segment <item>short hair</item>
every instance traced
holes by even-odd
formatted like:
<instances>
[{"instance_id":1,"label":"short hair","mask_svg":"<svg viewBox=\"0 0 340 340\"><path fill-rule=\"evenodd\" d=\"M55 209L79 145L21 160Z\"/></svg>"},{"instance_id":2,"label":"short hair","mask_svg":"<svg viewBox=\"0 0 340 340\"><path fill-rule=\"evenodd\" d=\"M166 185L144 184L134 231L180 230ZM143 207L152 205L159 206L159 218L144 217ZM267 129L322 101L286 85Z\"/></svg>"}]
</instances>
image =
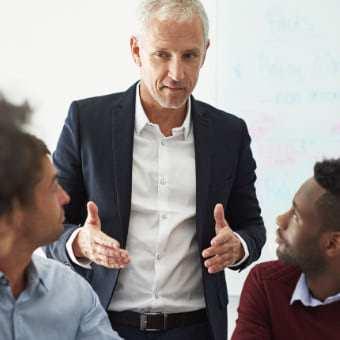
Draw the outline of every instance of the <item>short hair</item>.
<instances>
[{"instance_id":1,"label":"short hair","mask_svg":"<svg viewBox=\"0 0 340 340\"><path fill-rule=\"evenodd\" d=\"M20 123L27 119L30 112L28 103L18 106L13 105L2 96L0 99L0 115L2 118L0 122L0 216L11 211L15 200L24 205L29 205L33 200L33 195L36 184L40 181L42 162L43 157L50 153L45 143L38 138L24 131L20 127Z\"/></svg>"},{"instance_id":2,"label":"short hair","mask_svg":"<svg viewBox=\"0 0 340 340\"><path fill-rule=\"evenodd\" d=\"M184 21L192 19L194 15L198 15L201 20L202 24L204 38L205 44L209 38L209 23L207 15L205 10L202 4L199 0L141 0L139 5L137 8L137 27L138 33L144 33L145 30L150 20L156 16L159 20L173 19L177 21Z\"/></svg>"},{"instance_id":3,"label":"short hair","mask_svg":"<svg viewBox=\"0 0 340 340\"><path fill-rule=\"evenodd\" d=\"M329 159L321 162L317 162L314 167L314 177L316 181L326 192L320 197L316 203L317 208L319 211L322 220L322 224L323 229L340 231L340 159Z\"/></svg>"}]
</instances>

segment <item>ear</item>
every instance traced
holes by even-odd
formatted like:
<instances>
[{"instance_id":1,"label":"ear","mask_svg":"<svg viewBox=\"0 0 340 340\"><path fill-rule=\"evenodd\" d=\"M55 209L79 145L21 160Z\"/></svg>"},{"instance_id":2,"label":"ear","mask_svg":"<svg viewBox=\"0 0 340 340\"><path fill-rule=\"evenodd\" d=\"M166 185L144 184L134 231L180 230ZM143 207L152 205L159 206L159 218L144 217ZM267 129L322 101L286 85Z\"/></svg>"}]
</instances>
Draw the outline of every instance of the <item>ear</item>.
<instances>
[{"instance_id":1,"label":"ear","mask_svg":"<svg viewBox=\"0 0 340 340\"><path fill-rule=\"evenodd\" d=\"M138 38L135 36L131 36L130 41L130 47L132 56L135 63L137 65L140 67L141 66L140 49Z\"/></svg>"},{"instance_id":2,"label":"ear","mask_svg":"<svg viewBox=\"0 0 340 340\"><path fill-rule=\"evenodd\" d=\"M328 257L331 257L340 256L340 231L332 231L331 233L330 231L326 240L325 246L325 250Z\"/></svg>"},{"instance_id":3,"label":"ear","mask_svg":"<svg viewBox=\"0 0 340 340\"><path fill-rule=\"evenodd\" d=\"M202 61L201 66L202 67L205 61L207 51L210 45L210 40L208 40L205 46L204 54L203 57Z\"/></svg>"}]
</instances>

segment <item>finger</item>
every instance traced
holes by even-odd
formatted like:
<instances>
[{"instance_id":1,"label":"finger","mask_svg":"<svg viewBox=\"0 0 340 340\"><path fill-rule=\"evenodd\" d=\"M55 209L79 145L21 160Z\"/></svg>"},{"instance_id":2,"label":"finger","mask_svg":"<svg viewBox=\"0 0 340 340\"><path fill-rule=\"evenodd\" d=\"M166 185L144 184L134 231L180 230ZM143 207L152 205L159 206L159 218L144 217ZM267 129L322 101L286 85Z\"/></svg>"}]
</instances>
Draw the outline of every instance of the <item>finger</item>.
<instances>
[{"instance_id":1,"label":"finger","mask_svg":"<svg viewBox=\"0 0 340 340\"><path fill-rule=\"evenodd\" d=\"M203 258L207 258L212 256L225 254L226 253L233 253L233 245L232 245L228 243L223 243L222 245L214 246L208 248L204 250L202 254Z\"/></svg>"},{"instance_id":2,"label":"finger","mask_svg":"<svg viewBox=\"0 0 340 340\"><path fill-rule=\"evenodd\" d=\"M96 254L95 256L94 254L92 261L99 265L109 268L121 268L125 267L125 264L121 263L114 258L105 256L104 255Z\"/></svg>"},{"instance_id":3,"label":"finger","mask_svg":"<svg viewBox=\"0 0 340 340\"><path fill-rule=\"evenodd\" d=\"M212 274L220 272L224 270L228 265L215 265L208 268L208 270L209 274Z\"/></svg>"},{"instance_id":4,"label":"finger","mask_svg":"<svg viewBox=\"0 0 340 340\"><path fill-rule=\"evenodd\" d=\"M128 263L130 260L127 250L109 248L95 243L93 246L93 252L94 254L98 254L109 257L115 258L117 262Z\"/></svg>"},{"instance_id":5,"label":"finger","mask_svg":"<svg viewBox=\"0 0 340 340\"><path fill-rule=\"evenodd\" d=\"M225 254L221 255L216 255L210 258L205 261L204 262L205 267L209 268L210 267L223 266L225 267L232 264L233 262L233 256L230 254Z\"/></svg>"},{"instance_id":6,"label":"finger","mask_svg":"<svg viewBox=\"0 0 340 340\"><path fill-rule=\"evenodd\" d=\"M96 204L94 202L90 201L87 204L87 216L86 223L94 226L99 228L100 230L100 220L98 212L98 208Z\"/></svg>"},{"instance_id":7,"label":"finger","mask_svg":"<svg viewBox=\"0 0 340 340\"><path fill-rule=\"evenodd\" d=\"M115 257L117 258L121 256L120 249L116 248L108 247L104 246L101 244L94 242L92 246L93 248L93 253L102 255L110 257Z\"/></svg>"},{"instance_id":8,"label":"finger","mask_svg":"<svg viewBox=\"0 0 340 340\"><path fill-rule=\"evenodd\" d=\"M224 227L226 226L226 222L224 214L224 209L222 204L221 203L217 203L219 204L216 204L214 210L215 228L216 234Z\"/></svg>"}]
</instances>

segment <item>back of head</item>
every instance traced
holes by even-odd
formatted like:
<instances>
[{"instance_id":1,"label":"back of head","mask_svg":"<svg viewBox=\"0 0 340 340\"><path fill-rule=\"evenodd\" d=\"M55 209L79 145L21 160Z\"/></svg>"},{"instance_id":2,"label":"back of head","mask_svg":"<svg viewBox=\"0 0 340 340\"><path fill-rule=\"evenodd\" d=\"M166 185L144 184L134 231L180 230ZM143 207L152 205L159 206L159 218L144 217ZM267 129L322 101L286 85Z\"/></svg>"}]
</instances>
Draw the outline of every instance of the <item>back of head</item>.
<instances>
[{"instance_id":1,"label":"back of head","mask_svg":"<svg viewBox=\"0 0 340 340\"><path fill-rule=\"evenodd\" d=\"M316 205L322 219L323 224L322 227L326 230L336 231L340 231L340 159L331 159L316 163L314 169L314 177L317 183L326 191L319 199Z\"/></svg>"},{"instance_id":2,"label":"back of head","mask_svg":"<svg viewBox=\"0 0 340 340\"><path fill-rule=\"evenodd\" d=\"M17 105L13 104L6 100L6 99L0 91L0 128L9 127L13 126L20 129L21 125L28 121L32 110L27 102L25 102L21 105Z\"/></svg>"},{"instance_id":3,"label":"back of head","mask_svg":"<svg viewBox=\"0 0 340 340\"><path fill-rule=\"evenodd\" d=\"M137 33L143 34L148 26L151 19L156 18L161 21L169 19L181 22L184 21L191 20L195 16L199 16L202 22L204 37L204 41L207 42L209 34L209 25L208 18L202 3L198 0L141 0L137 10Z\"/></svg>"},{"instance_id":4,"label":"back of head","mask_svg":"<svg viewBox=\"0 0 340 340\"><path fill-rule=\"evenodd\" d=\"M22 204L27 205L31 200L35 185L39 181L40 171L43 156L47 155L49 152L45 144L39 139L34 136L22 131L21 124L26 121L31 111L27 102L20 106L13 105L2 96L0 98L0 200L0 216L9 212L13 206L15 200Z\"/></svg>"}]
</instances>

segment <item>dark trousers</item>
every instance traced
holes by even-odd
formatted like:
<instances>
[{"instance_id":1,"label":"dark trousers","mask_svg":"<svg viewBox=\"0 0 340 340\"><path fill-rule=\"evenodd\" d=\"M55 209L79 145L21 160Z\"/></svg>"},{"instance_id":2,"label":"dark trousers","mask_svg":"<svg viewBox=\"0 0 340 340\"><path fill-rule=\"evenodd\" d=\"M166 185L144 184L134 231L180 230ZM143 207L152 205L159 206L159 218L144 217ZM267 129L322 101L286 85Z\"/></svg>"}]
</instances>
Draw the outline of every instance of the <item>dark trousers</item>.
<instances>
[{"instance_id":1,"label":"dark trousers","mask_svg":"<svg viewBox=\"0 0 340 340\"><path fill-rule=\"evenodd\" d=\"M115 324L113 327L119 334L122 337L126 340L213 340L208 322L196 324L190 326L172 329L164 331L142 331L136 328L127 326L123 326Z\"/></svg>"}]
</instances>

